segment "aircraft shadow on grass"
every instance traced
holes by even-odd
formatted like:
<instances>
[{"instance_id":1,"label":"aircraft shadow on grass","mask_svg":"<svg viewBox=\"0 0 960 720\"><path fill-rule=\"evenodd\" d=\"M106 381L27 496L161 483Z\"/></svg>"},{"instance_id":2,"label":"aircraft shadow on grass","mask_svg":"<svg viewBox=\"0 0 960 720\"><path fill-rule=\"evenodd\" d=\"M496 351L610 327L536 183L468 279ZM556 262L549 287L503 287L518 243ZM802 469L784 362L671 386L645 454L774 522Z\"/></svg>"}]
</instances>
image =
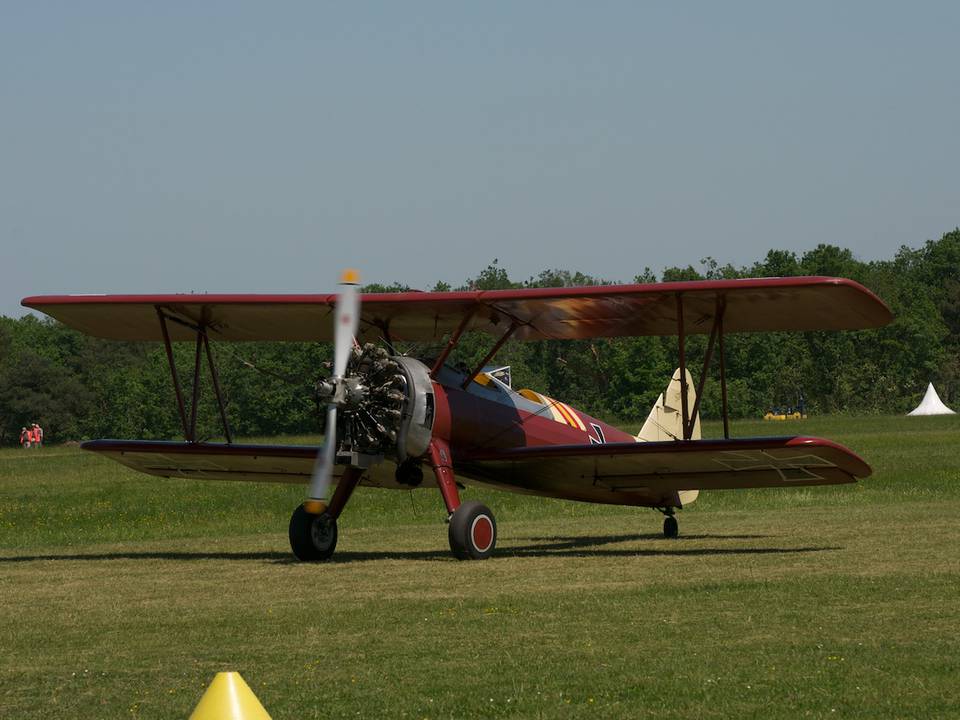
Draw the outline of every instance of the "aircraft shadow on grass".
<instances>
[{"instance_id":1,"label":"aircraft shadow on grass","mask_svg":"<svg viewBox=\"0 0 960 720\"><path fill-rule=\"evenodd\" d=\"M843 549L838 546L769 547L676 547L686 540L737 540L760 539L768 537L763 535L689 535L671 542L672 548L606 548L601 546L633 541L663 539L659 534L602 536L538 537L526 538L530 544L501 546L494 557L571 557L690 557L707 556L787 554L829 552ZM0 564L49 560L66 561L142 560L146 559L192 561L209 560L262 561L280 564L300 564L287 552L270 551L248 552L141 552L119 551L114 553L58 554L0 557ZM451 559L447 551L438 549L418 551L342 551L326 562L333 564L385 560L438 560L447 561Z\"/></svg>"}]
</instances>

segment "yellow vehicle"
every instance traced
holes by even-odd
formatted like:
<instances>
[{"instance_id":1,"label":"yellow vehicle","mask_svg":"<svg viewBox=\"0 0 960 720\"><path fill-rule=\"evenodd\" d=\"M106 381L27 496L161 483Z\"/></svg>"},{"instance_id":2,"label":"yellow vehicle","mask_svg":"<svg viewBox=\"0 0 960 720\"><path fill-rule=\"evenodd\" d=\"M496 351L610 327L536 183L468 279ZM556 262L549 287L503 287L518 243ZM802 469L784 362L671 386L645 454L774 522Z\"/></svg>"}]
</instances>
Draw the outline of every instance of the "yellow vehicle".
<instances>
[{"instance_id":1,"label":"yellow vehicle","mask_svg":"<svg viewBox=\"0 0 960 720\"><path fill-rule=\"evenodd\" d=\"M791 408L775 408L767 410L763 417L764 421L781 421L806 419L807 415L800 409Z\"/></svg>"}]
</instances>

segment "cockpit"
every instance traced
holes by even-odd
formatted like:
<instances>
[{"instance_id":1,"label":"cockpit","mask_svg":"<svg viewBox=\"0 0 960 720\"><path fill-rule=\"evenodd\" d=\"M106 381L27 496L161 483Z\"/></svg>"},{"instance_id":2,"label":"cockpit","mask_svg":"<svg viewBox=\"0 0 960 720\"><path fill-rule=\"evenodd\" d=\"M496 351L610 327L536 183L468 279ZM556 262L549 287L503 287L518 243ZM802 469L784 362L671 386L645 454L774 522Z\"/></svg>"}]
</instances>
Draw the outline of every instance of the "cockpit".
<instances>
[{"instance_id":1,"label":"cockpit","mask_svg":"<svg viewBox=\"0 0 960 720\"><path fill-rule=\"evenodd\" d=\"M475 384L494 393L503 393L512 397L515 403L521 398L529 403L534 403L538 406L545 406L552 407L557 403L553 399L529 388L523 388L515 391L512 387L511 366L486 366L478 373L473 378ZM535 410L528 406L527 410ZM526 404L520 401L521 406Z\"/></svg>"}]
</instances>

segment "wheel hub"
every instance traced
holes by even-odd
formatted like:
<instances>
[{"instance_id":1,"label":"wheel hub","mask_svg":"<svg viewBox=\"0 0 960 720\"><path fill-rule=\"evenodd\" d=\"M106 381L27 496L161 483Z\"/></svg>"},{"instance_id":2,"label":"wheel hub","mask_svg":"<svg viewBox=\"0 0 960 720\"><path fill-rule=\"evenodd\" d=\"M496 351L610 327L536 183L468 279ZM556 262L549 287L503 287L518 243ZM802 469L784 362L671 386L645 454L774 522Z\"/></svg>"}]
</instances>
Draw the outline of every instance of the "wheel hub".
<instances>
[{"instance_id":1,"label":"wheel hub","mask_svg":"<svg viewBox=\"0 0 960 720\"><path fill-rule=\"evenodd\" d=\"M332 521L328 515L320 515L312 522L310 530L313 543L316 548L323 549L329 546L333 538L332 525Z\"/></svg>"}]
</instances>

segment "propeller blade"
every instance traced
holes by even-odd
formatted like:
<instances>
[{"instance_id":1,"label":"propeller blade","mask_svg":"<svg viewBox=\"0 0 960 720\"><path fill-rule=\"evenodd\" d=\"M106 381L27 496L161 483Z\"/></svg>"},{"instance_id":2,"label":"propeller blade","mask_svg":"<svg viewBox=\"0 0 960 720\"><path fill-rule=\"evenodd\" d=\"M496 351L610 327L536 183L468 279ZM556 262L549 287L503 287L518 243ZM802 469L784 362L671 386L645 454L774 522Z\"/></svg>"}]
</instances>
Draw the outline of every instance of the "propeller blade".
<instances>
[{"instance_id":1,"label":"propeller blade","mask_svg":"<svg viewBox=\"0 0 960 720\"><path fill-rule=\"evenodd\" d=\"M335 341L334 352L335 358L333 372L334 378L342 378L351 352L359 321L359 300L357 294L358 276L355 270L346 270L341 277L341 289L336 302L335 321Z\"/></svg>"},{"instance_id":2,"label":"propeller blade","mask_svg":"<svg viewBox=\"0 0 960 720\"><path fill-rule=\"evenodd\" d=\"M357 294L358 274L352 270L346 270L341 277L341 288L335 305L334 362L332 382L336 388L334 398L337 399L349 358L352 351L359 320L359 299ZM337 402L331 402L327 407L327 415L325 440L315 462L307 499L304 506L307 511L316 514L324 513L334 467L336 449L338 445L337 430Z\"/></svg>"},{"instance_id":3,"label":"propeller blade","mask_svg":"<svg viewBox=\"0 0 960 720\"><path fill-rule=\"evenodd\" d=\"M333 472L337 444L336 431L337 405L330 403L327 408L326 433L324 444L316 458L305 508L313 514L321 514L326 508L326 503Z\"/></svg>"}]
</instances>

